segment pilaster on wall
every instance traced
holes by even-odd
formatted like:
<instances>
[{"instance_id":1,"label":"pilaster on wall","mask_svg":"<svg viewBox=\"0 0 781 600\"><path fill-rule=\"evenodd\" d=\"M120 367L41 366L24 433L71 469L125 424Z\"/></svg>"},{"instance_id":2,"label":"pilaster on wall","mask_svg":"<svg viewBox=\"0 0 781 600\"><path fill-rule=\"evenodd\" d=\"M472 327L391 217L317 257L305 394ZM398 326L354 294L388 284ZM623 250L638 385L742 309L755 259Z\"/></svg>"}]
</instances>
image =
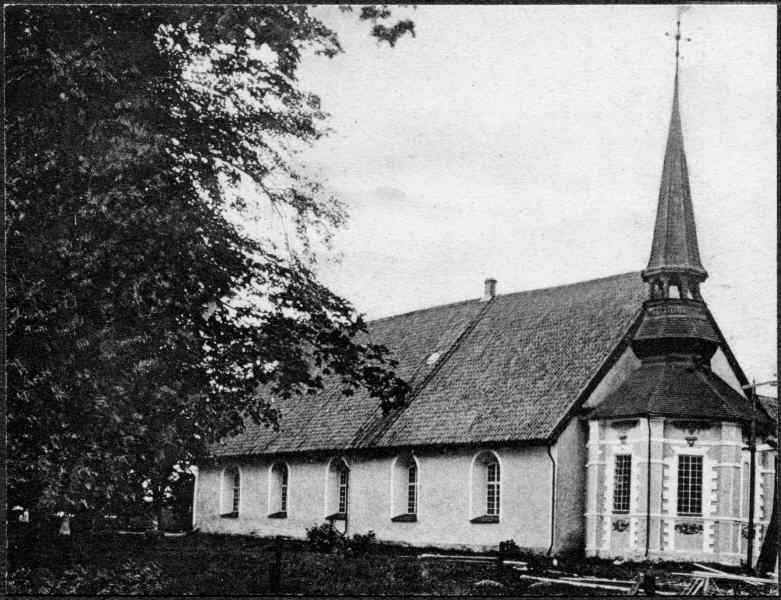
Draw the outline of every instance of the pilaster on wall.
<instances>
[{"instance_id":1,"label":"pilaster on wall","mask_svg":"<svg viewBox=\"0 0 781 600\"><path fill-rule=\"evenodd\" d=\"M587 497L586 520L586 547L589 552L594 552L602 545L599 536L599 514L600 510L599 489L600 469L604 469L604 463L600 441L600 433L601 425L599 421L593 420L588 423L588 440L587 444L588 460L586 467L587 473Z\"/></svg>"},{"instance_id":2,"label":"pilaster on wall","mask_svg":"<svg viewBox=\"0 0 781 600\"><path fill-rule=\"evenodd\" d=\"M662 521L660 516L662 512L663 474L663 453L664 419L659 417L651 417L650 422L650 447L651 453L647 460L647 466L650 470L650 505L645 508L652 516L650 520L650 530L645 534L649 536L648 544L648 553L659 552L662 548Z\"/></svg>"},{"instance_id":3,"label":"pilaster on wall","mask_svg":"<svg viewBox=\"0 0 781 600\"><path fill-rule=\"evenodd\" d=\"M739 521L741 514L740 490L741 484L741 457L742 431L739 424L732 422L721 422L720 427L720 437L721 445L718 464L714 468L718 475L718 489L714 508L719 515L729 518L718 522L715 533L709 536L710 551L718 553L739 553L739 538L741 534Z\"/></svg>"}]
</instances>

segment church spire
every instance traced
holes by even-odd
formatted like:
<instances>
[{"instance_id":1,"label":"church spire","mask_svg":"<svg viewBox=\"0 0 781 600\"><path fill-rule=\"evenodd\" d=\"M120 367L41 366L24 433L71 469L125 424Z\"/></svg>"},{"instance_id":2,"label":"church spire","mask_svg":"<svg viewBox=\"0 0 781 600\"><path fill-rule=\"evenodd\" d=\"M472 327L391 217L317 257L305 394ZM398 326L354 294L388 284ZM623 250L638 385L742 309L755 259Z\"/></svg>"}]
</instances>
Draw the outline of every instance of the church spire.
<instances>
[{"instance_id":1,"label":"church spire","mask_svg":"<svg viewBox=\"0 0 781 600\"><path fill-rule=\"evenodd\" d=\"M707 273L701 264L698 246L683 139L679 105L679 77L678 70L680 31L680 16L678 17L676 35L676 65L672 109L660 187L655 227L650 258L647 267L642 273L643 280L648 282L651 298L668 298L671 286L678 289L680 298L700 299L699 284L707 278Z\"/></svg>"}]
</instances>

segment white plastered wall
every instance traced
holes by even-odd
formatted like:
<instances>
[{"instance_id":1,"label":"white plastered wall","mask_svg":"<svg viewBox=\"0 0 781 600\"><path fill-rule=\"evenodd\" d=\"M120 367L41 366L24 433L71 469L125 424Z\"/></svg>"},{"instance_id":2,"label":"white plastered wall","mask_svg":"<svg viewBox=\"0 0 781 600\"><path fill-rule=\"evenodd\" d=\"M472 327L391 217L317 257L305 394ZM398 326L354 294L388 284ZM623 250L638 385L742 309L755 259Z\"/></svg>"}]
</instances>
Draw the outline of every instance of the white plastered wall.
<instances>
[{"instance_id":1,"label":"white plastered wall","mask_svg":"<svg viewBox=\"0 0 781 600\"><path fill-rule=\"evenodd\" d=\"M380 540L405 543L419 546L464 547L479 549L495 548L502 540L513 539L519 546L545 552L551 543L551 462L544 446L514 447L490 447L501 459L501 513L498 523L470 523L474 510L470 507L471 469L475 456L481 452L480 448L416 452L415 457L419 470L417 522L391 522L391 480L395 455L378 457L356 454L346 456L350 467L348 534L374 532ZM219 511L219 480L223 467L200 467L195 504L195 527L205 532L245 534L267 536L280 535L303 538L308 527L324 522L326 506L324 481L330 457L306 458L286 457L288 468L288 517L284 519L269 519L269 478L271 461L259 458L241 462L242 486L240 515L235 519L221 518Z\"/></svg>"}]
</instances>

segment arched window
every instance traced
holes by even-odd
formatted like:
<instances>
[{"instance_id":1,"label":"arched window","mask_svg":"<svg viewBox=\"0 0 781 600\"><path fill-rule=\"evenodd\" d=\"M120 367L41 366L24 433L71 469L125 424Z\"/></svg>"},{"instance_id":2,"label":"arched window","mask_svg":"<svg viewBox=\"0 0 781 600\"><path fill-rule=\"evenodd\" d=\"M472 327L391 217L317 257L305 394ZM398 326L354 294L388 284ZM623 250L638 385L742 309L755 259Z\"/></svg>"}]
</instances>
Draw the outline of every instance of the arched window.
<instances>
[{"instance_id":1,"label":"arched window","mask_svg":"<svg viewBox=\"0 0 781 600\"><path fill-rule=\"evenodd\" d=\"M396 458L393 462L391 468L391 520L395 522L413 522L417 521L419 491L419 468L416 458L411 454L406 454Z\"/></svg>"},{"instance_id":2,"label":"arched window","mask_svg":"<svg viewBox=\"0 0 781 600\"><path fill-rule=\"evenodd\" d=\"M286 464L282 463L275 463L270 470L269 507L269 518L286 518L288 509L288 488L289 470Z\"/></svg>"},{"instance_id":3,"label":"arched window","mask_svg":"<svg viewBox=\"0 0 781 600\"><path fill-rule=\"evenodd\" d=\"M327 473L326 492L326 519L331 521L340 520L346 520L347 515L349 508L349 483L350 469L346 462L343 458L332 459L329 465Z\"/></svg>"},{"instance_id":4,"label":"arched window","mask_svg":"<svg viewBox=\"0 0 781 600\"><path fill-rule=\"evenodd\" d=\"M486 451L477 455L473 461L471 488L471 505L470 510L472 523L498 523L501 512L501 465L498 457L494 452Z\"/></svg>"},{"instance_id":5,"label":"arched window","mask_svg":"<svg viewBox=\"0 0 781 600\"><path fill-rule=\"evenodd\" d=\"M239 467L233 466L227 468L223 471L221 499L221 516L228 518L235 518L239 516L241 483Z\"/></svg>"}]
</instances>

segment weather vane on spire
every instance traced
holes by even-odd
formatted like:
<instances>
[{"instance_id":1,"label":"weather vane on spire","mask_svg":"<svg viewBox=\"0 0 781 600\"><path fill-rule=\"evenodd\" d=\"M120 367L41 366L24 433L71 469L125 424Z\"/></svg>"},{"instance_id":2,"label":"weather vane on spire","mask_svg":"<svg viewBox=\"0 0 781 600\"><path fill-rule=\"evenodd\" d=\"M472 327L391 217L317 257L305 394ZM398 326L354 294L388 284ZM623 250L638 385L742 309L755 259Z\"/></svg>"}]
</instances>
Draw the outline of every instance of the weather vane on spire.
<instances>
[{"instance_id":1,"label":"weather vane on spire","mask_svg":"<svg viewBox=\"0 0 781 600\"><path fill-rule=\"evenodd\" d=\"M680 41L682 37L680 31L681 15L689 9L689 6L679 5L677 9L676 27L676 31L674 35L676 45L675 47L676 69L676 77L678 71L679 53L680 55L679 47ZM686 41L691 41L691 38L682 38ZM666 32L665 35L669 36L673 35L669 32Z\"/></svg>"}]
</instances>

